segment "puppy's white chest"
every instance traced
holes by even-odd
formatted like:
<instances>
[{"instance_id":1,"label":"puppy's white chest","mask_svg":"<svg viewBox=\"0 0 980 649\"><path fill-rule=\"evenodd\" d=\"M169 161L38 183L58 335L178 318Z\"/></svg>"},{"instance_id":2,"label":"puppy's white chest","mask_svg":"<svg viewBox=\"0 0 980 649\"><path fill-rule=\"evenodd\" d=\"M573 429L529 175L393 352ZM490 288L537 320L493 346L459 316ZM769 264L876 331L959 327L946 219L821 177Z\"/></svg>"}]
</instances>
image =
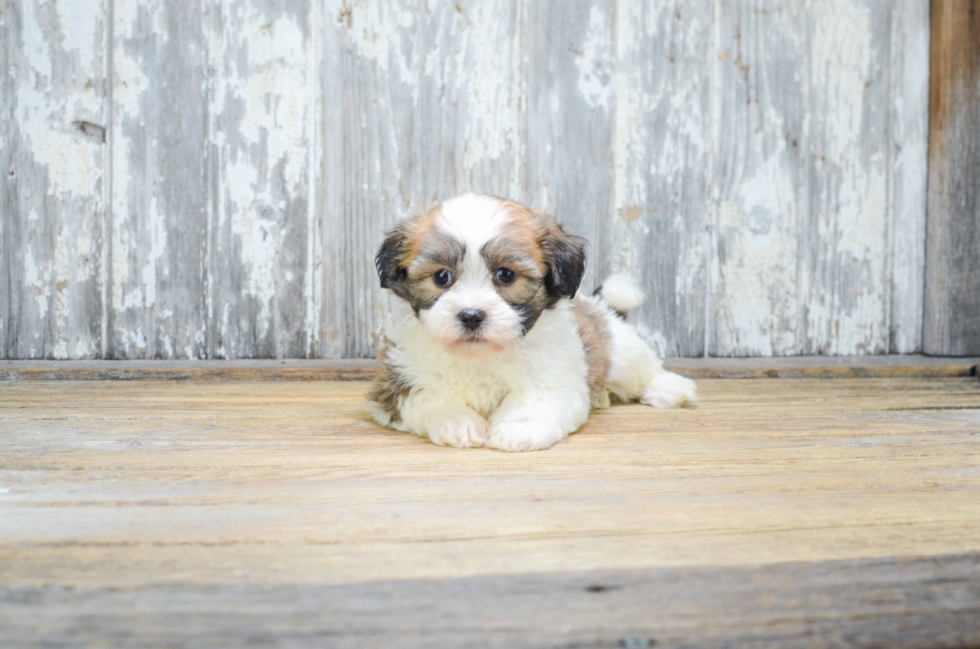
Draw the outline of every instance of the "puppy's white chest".
<instances>
[{"instance_id":1,"label":"puppy's white chest","mask_svg":"<svg viewBox=\"0 0 980 649\"><path fill-rule=\"evenodd\" d=\"M451 393L486 418L489 418L515 386L506 373L502 376L492 370L496 368L486 367L479 368L467 368L468 371L458 371L450 373L441 387L444 391Z\"/></svg>"}]
</instances>

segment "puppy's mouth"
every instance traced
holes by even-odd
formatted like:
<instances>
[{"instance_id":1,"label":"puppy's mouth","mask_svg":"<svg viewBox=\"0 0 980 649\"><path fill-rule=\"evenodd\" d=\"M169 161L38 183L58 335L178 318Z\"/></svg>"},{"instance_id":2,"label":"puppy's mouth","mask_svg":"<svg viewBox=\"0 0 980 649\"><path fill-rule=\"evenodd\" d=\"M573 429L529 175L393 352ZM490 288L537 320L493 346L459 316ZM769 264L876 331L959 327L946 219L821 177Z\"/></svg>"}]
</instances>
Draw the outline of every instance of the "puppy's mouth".
<instances>
[{"instance_id":1,"label":"puppy's mouth","mask_svg":"<svg viewBox=\"0 0 980 649\"><path fill-rule=\"evenodd\" d=\"M449 352L455 355L471 358L485 357L494 355L504 350L505 346L499 342L478 334L468 334L447 342L446 347Z\"/></svg>"}]
</instances>

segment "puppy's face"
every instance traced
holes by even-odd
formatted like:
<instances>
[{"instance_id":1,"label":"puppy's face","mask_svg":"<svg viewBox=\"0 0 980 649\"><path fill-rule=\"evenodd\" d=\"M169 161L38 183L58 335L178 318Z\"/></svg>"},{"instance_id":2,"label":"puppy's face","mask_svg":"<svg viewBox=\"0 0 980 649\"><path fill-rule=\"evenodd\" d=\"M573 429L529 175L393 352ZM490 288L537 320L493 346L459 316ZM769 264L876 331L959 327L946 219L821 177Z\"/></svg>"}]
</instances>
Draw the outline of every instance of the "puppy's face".
<instances>
[{"instance_id":1,"label":"puppy's face","mask_svg":"<svg viewBox=\"0 0 980 649\"><path fill-rule=\"evenodd\" d=\"M574 297L585 269L584 241L566 234L550 217L536 214L521 204L489 196L467 194L450 200L424 215L405 222L390 232L375 257L382 288L389 288L410 304L427 333L452 353L468 357L487 357L512 345L531 329L543 310L553 305L558 299Z\"/></svg>"}]
</instances>

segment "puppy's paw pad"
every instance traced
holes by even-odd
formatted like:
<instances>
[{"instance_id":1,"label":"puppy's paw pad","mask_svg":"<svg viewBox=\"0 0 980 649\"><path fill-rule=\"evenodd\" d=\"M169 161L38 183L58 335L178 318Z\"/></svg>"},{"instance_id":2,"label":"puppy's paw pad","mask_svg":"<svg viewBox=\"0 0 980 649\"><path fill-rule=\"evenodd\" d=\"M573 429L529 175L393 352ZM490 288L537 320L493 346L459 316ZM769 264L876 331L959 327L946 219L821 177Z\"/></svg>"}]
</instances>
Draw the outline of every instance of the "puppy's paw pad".
<instances>
[{"instance_id":1,"label":"puppy's paw pad","mask_svg":"<svg viewBox=\"0 0 980 649\"><path fill-rule=\"evenodd\" d=\"M476 414L464 413L450 416L429 427L428 434L429 440L438 445L461 448L478 447L483 446L487 440L489 429L489 425L485 419Z\"/></svg>"},{"instance_id":2,"label":"puppy's paw pad","mask_svg":"<svg viewBox=\"0 0 980 649\"><path fill-rule=\"evenodd\" d=\"M560 428L555 425L528 418L516 418L499 421L491 427L489 438L486 443L487 447L499 450L515 452L541 450L548 448L564 438Z\"/></svg>"},{"instance_id":3,"label":"puppy's paw pad","mask_svg":"<svg viewBox=\"0 0 980 649\"><path fill-rule=\"evenodd\" d=\"M664 372L651 381L640 400L641 403L657 408L669 408L694 404L698 402L696 385L694 381L671 372Z\"/></svg>"}]
</instances>

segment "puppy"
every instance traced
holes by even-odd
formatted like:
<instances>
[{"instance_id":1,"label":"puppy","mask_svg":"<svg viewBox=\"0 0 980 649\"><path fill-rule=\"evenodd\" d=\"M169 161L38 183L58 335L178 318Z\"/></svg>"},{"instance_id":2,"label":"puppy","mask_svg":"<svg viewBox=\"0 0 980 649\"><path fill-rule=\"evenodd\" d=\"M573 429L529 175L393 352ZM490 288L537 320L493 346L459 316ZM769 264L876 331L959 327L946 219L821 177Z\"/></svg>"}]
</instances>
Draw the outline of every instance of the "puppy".
<instances>
[{"instance_id":1,"label":"puppy","mask_svg":"<svg viewBox=\"0 0 980 649\"><path fill-rule=\"evenodd\" d=\"M439 445L521 451L545 449L568 436L586 421L592 408L608 408L611 397L663 408L697 402L695 382L664 370L660 359L624 320L627 311L642 304L642 295L631 279L614 274L592 297L575 297L585 269L584 240L565 233L555 221L516 202L485 195L466 194L450 200L421 216L405 221L388 233L375 258L381 284L407 302L415 312L384 336L378 352L380 372L369 398L372 414L380 424L425 437Z\"/></svg>"}]
</instances>

